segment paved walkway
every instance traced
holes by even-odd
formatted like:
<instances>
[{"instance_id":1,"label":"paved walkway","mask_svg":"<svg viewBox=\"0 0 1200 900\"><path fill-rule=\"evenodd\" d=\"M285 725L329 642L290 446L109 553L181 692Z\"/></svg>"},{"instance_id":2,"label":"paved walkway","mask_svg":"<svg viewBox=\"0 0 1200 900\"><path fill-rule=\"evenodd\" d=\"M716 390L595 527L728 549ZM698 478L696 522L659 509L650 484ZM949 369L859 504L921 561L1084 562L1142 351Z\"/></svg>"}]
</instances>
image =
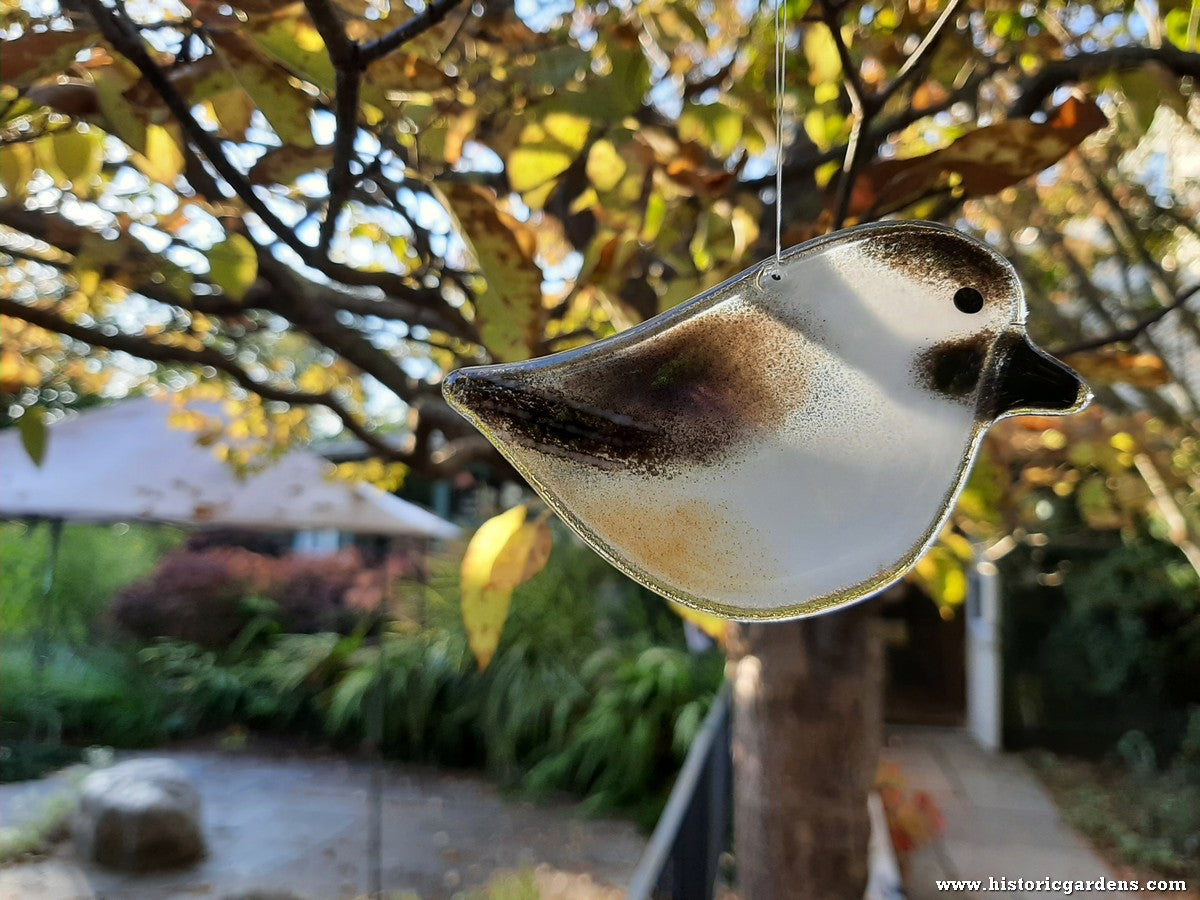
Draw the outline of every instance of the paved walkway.
<instances>
[{"instance_id":1,"label":"paved walkway","mask_svg":"<svg viewBox=\"0 0 1200 900\"><path fill-rule=\"evenodd\" d=\"M328 900L366 896L371 878L368 862L368 796L373 766L342 759L281 759L203 752L146 754L174 758L189 772L201 794L209 855L198 866L178 872L135 876L111 872L76 860L68 845L49 861L0 868L0 900L165 900L179 898L232 898ZM623 885L629 880L645 841L628 821L581 819L569 803L534 804L505 796L480 777L393 766L388 769L382 801L383 885L390 891L413 891L425 900L448 896L486 883L493 872L548 864L554 872L542 871L537 880L545 896L610 897L619 892L599 889L598 884ZM12 826L34 805L38 788L25 785L0 786L0 821ZM42 795L55 786L40 781Z\"/></svg>"},{"instance_id":2,"label":"paved walkway","mask_svg":"<svg viewBox=\"0 0 1200 900\"><path fill-rule=\"evenodd\" d=\"M941 840L912 854L906 886L909 900L988 897L1031 898L1064 897L1063 892L938 890L936 879L979 879L986 887L989 879L1066 879L1087 881L1120 877L1067 825L1030 769L1017 756L987 753L978 747L966 732L954 728L891 728L884 757L902 767L909 788L927 790L943 813L946 828ZM1074 898L1113 900L1135 896L1121 891L1097 892L1080 891L1070 895ZM1140 893L1139 900L1152 895Z\"/></svg>"}]
</instances>

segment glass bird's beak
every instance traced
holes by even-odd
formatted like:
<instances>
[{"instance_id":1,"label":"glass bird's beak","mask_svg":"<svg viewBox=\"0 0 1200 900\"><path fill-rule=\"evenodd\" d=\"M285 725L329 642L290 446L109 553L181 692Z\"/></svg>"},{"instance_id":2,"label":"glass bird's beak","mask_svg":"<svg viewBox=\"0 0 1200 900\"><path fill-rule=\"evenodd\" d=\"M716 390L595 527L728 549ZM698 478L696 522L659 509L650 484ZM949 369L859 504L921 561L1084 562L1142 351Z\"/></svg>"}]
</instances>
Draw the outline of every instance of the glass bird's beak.
<instances>
[{"instance_id":1,"label":"glass bird's beak","mask_svg":"<svg viewBox=\"0 0 1200 900\"><path fill-rule=\"evenodd\" d=\"M1031 343L1023 332L1013 330L1001 335L996 344L990 376L982 398L983 410L995 419L1018 415L1063 415L1080 411L1090 403L1093 393L1075 372Z\"/></svg>"}]
</instances>

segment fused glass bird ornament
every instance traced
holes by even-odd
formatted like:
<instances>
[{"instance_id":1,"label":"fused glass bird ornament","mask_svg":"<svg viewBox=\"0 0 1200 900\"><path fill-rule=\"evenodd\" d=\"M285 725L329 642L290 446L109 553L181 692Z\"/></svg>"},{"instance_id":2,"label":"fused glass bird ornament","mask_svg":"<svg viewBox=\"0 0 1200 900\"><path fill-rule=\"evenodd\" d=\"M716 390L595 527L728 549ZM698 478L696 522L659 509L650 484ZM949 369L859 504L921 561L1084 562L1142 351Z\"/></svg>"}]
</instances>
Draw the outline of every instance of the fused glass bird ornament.
<instances>
[{"instance_id":1,"label":"fused glass bird ornament","mask_svg":"<svg viewBox=\"0 0 1200 900\"><path fill-rule=\"evenodd\" d=\"M1023 294L1014 269L1001 255L966 235L932 223L907 222L861 226L809 242L751 268L702 295L625 332L582 348L526 362L461 369L445 379L445 396L503 453L557 513L597 551L629 576L676 602L734 619L782 619L808 615L862 600L902 576L937 537L964 483L985 430L998 419L1019 414L1061 414L1081 410L1091 396L1077 375L1027 341Z\"/></svg>"}]
</instances>

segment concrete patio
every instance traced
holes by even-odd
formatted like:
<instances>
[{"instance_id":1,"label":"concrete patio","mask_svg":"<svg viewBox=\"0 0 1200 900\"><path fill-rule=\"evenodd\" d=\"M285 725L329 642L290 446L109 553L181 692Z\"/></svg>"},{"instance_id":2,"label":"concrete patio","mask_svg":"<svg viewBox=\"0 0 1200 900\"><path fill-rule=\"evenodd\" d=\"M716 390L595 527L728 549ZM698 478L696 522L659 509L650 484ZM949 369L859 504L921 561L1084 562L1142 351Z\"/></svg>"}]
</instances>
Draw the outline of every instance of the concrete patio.
<instances>
[{"instance_id":1,"label":"concrete patio","mask_svg":"<svg viewBox=\"0 0 1200 900\"><path fill-rule=\"evenodd\" d=\"M336 758L274 758L204 752L165 754L183 765L202 795L209 855L194 868L158 874L128 876L77 860L68 845L48 860L0 868L0 900L163 900L187 897L329 900L367 896L371 888L369 802L373 765ZM452 774L398 765L388 767L382 795L382 882L386 892L409 891L429 900L483 885L495 871L550 865L555 873L543 890L553 897L555 880L564 884L565 896L608 897L627 881L641 853L645 840L628 821L580 818L570 803L535 804L505 796L480 776ZM46 794L58 789L52 781L0 786L0 823L15 825Z\"/></svg>"},{"instance_id":2,"label":"concrete patio","mask_svg":"<svg viewBox=\"0 0 1200 900\"><path fill-rule=\"evenodd\" d=\"M944 837L912 854L906 887L909 900L996 896L999 892L938 890L937 879L979 879L987 886L989 876L998 879L1066 879L1087 881L1134 876L1118 874L1077 834L1065 824L1044 788L1019 756L982 751L964 730L943 728L898 727L889 730L884 758L901 766L909 788L928 791L945 817ZM1004 891L1002 896L1016 898L1063 897L1062 891ZM1071 894L1076 898L1133 898L1133 894L1117 891L1094 892L1082 891ZM1136 897L1158 896L1180 898L1182 894L1156 895L1141 893Z\"/></svg>"},{"instance_id":3,"label":"concrete patio","mask_svg":"<svg viewBox=\"0 0 1200 900\"><path fill-rule=\"evenodd\" d=\"M370 888L368 795L374 770L371 764L336 758L280 758L210 752L166 753L183 765L201 791L210 853L199 866L178 872L131 877L82 863L67 848L43 861L0 868L0 900L160 900L189 897L328 900L366 896ZM646 839L627 821L580 819L570 803L533 804L503 795L481 777L392 765L387 771L382 800L383 884L391 891L412 891L424 899L447 897L486 882L493 872L540 865L552 867L553 879L537 879L546 898L619 898L640 856ZM911 855L907 881L908 900L997 896L1000 892L938 889L938 879L1047 878L1090 880L1120 877L1063 821L1044 789L1019 757L985 752L958 728L890 728L884 758L901 767L909 789L929 792L945 818L944 837ZM14 825L57 785L51 781L0 786L0 824ZM1003 896L1030 900L1064 896L1061 892L1007 891ZM1133 900L1132 893L1080 891L1072 897ZM1197 894L1141 894L1136 896L1183 900Z\"/></svg>"}]
</instances>

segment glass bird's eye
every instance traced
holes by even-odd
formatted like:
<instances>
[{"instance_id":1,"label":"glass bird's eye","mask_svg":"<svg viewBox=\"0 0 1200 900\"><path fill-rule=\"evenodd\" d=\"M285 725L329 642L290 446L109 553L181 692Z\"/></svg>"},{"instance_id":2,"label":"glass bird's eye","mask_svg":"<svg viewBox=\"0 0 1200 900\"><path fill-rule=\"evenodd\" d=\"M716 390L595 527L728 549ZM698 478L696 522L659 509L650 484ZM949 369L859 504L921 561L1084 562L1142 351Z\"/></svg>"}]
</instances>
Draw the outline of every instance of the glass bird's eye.
<instances>
[{"instance_id":1,"label":"glass bird's eye","mask_svg":"<svg viewBox=\"0 0 1200 900\"><path fill-rule=\"evenodd\" d=\"M969 287L962 287L954 294L954 303L957 309L965 313L973 314L981 311L984 305L984 299L981 293L976 289Z\"/></svg>"}]
</instances>

